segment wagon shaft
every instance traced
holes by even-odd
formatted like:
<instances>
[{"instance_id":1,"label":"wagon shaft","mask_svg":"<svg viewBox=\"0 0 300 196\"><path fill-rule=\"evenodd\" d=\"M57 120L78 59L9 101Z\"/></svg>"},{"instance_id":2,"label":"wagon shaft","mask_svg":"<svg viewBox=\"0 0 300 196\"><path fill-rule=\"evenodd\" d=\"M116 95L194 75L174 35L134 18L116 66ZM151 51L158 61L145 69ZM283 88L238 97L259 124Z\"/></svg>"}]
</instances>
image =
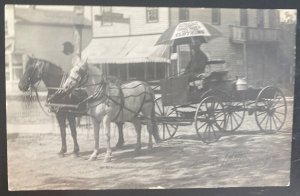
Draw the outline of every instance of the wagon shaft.
<instances>
[{"instance_id":1,"label":"wagon shaft","mask_svg":"<svg viewBox=\"0 0 300 196\"><path fill-rule=\"evenodd\" d=\"M45 106L50 107L60 108L58 109L63 108L78 109L79 107L79 105L65 104L58 104L50 103L46 103Z\"/></svg>"}]
</instances>

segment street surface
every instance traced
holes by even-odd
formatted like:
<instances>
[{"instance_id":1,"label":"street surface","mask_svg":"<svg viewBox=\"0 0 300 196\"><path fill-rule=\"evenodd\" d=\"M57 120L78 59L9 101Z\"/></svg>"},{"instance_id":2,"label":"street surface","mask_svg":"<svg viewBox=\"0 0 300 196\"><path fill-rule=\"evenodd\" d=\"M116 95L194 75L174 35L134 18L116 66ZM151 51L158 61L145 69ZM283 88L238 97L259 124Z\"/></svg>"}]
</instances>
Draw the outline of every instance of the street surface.
<instances>
[{"instance_id":1,"label":"street surface","mask_svg":"<svg viewBox=\"0 0 300 196\"><path fill-rule=\"evenodd\" d=\"M253 116L246 115L244 123L236 132L225 135L216 143L208 145L199 140L193 126L180 127L173 139L159 144L155 144L153 150L146 150L148 135L144 126L142 136L143 148L139 154L134 152L136 136L131 124L125 124L124 134L126 143L122 149L113 151L113 160L109 163L103 163L105 148L105 143L103 130L101 130L100 140L101 152L96 161L87 160L93 149L94 144L92 127L78 127L78 140L80 147L80 157L72 157L73 143L69 128L67 132L68 152L66 156L61 158L56 155L61 146L59 128L50 119L48 124L16 124L8 123L8 173L10 190L41 190L54 189L58 190L69 189L129 189L168 188L185 188L259 186L282 186L289 185L292 123L292 102L288 102L288 114L286 122L282 130L275 134L267 135L259 131ZM112 145L116 145L117 137L117 130L113 124L112 137Z\"/></svg>"}]
</instances>

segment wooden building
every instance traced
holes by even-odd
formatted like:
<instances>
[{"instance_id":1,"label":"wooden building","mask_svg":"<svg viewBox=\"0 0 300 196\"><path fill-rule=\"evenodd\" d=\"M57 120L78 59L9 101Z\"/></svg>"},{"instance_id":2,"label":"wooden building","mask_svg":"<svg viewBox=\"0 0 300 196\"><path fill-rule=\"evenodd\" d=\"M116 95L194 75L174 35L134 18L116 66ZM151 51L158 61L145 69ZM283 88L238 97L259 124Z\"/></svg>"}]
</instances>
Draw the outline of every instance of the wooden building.
<instances>
[{"instance_id":1,"label":"wooden building","mask_svg":"<svg viewBox=\"0 0 300 196\"><path fill-rule=\"evenodd\" d=\"M5 10L5 63L6 83L7 93L14 92L18 92L17 84L24 70L24 66L23 57L25 54L34 55L34 57L48 60L62 67L68 73L70 69L73 55L67 55L63 53L63 43L67 42L74 43L74 34L75 30L74 23L74 13L71 11L62 11L44 10L32 7L31 8L17 7L10 5L6 5ZM92 32L91 29L91 22L85 19L82 31L82 47L85 47L90 41Z\"/></svg>"}]
</instances>

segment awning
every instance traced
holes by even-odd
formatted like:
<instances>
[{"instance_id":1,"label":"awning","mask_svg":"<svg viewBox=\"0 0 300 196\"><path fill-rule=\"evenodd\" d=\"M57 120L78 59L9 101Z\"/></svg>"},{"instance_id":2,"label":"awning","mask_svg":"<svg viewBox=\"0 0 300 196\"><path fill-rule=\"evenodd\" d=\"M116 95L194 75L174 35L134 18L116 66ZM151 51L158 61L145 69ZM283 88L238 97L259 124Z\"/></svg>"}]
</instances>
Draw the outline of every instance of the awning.
<instances>
[{"instance_id":1,"label":"awning","mask_svg":"<svg viewBox=\"0 0 300 196\"><path fill-rule=\"evenodd\" d=\"M147 36L124 37L110 38L94 38L89 44L82 52L82 56L88 58L88 62L96 64L118 64L137 63L158 62L162 62L169 63L169 46L166 45L154 46L156 42L160 35L151 35Z\"/></svg>"}]
</instances>

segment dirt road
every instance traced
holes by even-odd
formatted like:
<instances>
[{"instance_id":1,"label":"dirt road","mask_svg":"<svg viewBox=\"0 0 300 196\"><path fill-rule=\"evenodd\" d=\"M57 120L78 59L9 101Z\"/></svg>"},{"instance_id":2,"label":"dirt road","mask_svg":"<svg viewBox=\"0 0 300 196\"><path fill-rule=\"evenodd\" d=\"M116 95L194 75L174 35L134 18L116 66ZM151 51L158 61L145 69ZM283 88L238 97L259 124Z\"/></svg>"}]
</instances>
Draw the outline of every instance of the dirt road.
<instances>
[{"instance_id":1,"label":"dirt road","mask_svg":"<svg viewBox=\"0 0 300 196\"><path fill-rule=\"evenodd\" d=\"M128 124L125 129L125 148L113 152L113 161L109 163L103 163L105 149L103 132L100 139L101 147L101 153L96 161L87 161L88 157L92 151L94 144L92 130L88 133L87 129L79 129L78 138L81 154L76 158L69 154L61 159L56 154L60 148L60 138L57 126L53 132L53 126L41 125L32 125L20 126L9 124L8 129L9 136L8 143L8 164L9 186L10 190L91 189L172 188L230 187L245 186L271 186L288 185L289 181L291 134L292 121L292 116L290 112L282 132L272 135L266 135L260 132L255 123L253 116L246 116L246 120L242 127L237 132L224 136L217 143L206 145L198 139L193 126L180 128L174 139L155 145L153 150L146 150L147 134L143 127L143 148L139 154L134 153L134 146L136 139L132 126ZM73 145L69 130L68 133L68 152L72 151ZM113 132L113 146L116 142L117 134ZM291 105L287 111L292 111ZM32 129L39 129L34 131L27 131Z\"/></svg>"}]
</instances>

